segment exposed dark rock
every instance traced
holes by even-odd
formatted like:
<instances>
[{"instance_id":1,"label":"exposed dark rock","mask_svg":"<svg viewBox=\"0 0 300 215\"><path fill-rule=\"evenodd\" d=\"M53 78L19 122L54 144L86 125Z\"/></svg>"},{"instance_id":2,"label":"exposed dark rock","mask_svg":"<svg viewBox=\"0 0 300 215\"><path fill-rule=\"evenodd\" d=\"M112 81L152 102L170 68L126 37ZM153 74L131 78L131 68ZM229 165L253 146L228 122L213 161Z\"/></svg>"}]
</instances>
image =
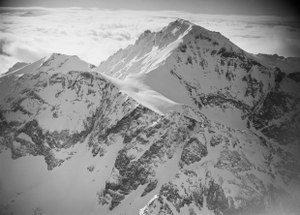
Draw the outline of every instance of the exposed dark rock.
<instances>
[{"instance_id":1,"label":"exposed dark rock","mask_svg":"<svg viewBox=\"0 0 300 215\"><path fill-rule=\"evenodd\" d=\"M39 126L37 120L33 119L35 120L30 121L27 123L25 125L20 131L20 133L22 132L28 135L32 140L35 144L39 145L43 144L45 137L42 130Z\"/></svg>"},{"instance_id":2,"label":"exposed dark rock","mask_svg":"<svg viewBox=\"0 0 300 215\"><path fill-rule=\"evenodd\" d=\"M297 72L293 73L288 74L288 76L287 77L295 81L296 82L300 82L300 72Z\"/></svg>"},{"instance_id":3,"label":"exposed dark rock","mask_svg":"<svg viewBox=\"0 0 300 215\"><path fill-rule=\"evenodd\" d=\"M159 214L157 215L174 215L174 214L170 208L170 206L166 203L165 203L160 207Z\"/></svg>"},{"instance_id":4,"label":"exposed dark rock","mask_svg":"<svg viewBox=\"0 0 300 215\"><path fill-rule=\"evenodd\" d=\"M185 145L183 149L183 151L181 157L182 164L180 165L186 164L184 165L189 165L195 162L199 162L201 159L207 155L207 150L206 146L197 139L195 138L191 138Z\"/></svg>"},{"instance_id":5,"label":"exposed dark rock","mask_svg":"<svg viewBox=\"0 0 300 215\"><path fill-rule=\"evenodd\" d=\"M209 182L209 186L206 192L207 192L206 196L207 206L209 209L214 211L216 215L221 215L223 210L224 211L229 208L228 201L226 197L222 188L212 180Z\"/></svg>"},{"instance_id":6,"label":"exposed dark rock","mask_svg":"<svg viewBox=\"0 0 300 215\"><path fill-rule=\"evenodd\" d=\"M223 150L221 153L221 156L216 165L216 167L223 169L231 169L232 172L236 172L247 171L251 169L251 163L242 155L236 151Z\"/></svg>"},{"instance_id":7,"label":"exposed dark rock","mask_svg":"<svg viewBox=\"0 0 300 215\"><path fill-rule=\"evenodd\" d=\"M160 194L161 195L165 197L166 197L167 200L173 204L178 212L179 212L180 208L180 202L182 201L182 197L179 194L179 189L174 185L170 183L166 184L165 184L161 187Z\"/></svg>"},{"instance_id":8,"label":"exposed dark rock","mask_svg":"<svg viewBox=\"0 0 300 215\"><path fill-rule=\"evenodd\" d=\"M186 44L184 44L179 47L179 48L181 52L185 53L187 48Z\"/></svg>"},{"instance_id":9,"label":"exposed dark rock","mask_svg":"<svg viewBox=\"0 0 300 215\"><path fill-rule=\"evenodd\" d=\"M277 67L275 71L276 73L275 82L278 83L279 83L285 78L286 74L283 72L278 68Z\"/></svg>"},{"instance_id":10,"label":"exposed dark rock","mask_svg":"<svg viewBox=\"0 0 300 215\"><path fill-rule=\"evenodd\" d=\"M158 181L156 178L155 180L151 180L146 187L141 195L141 197L145 196L146 195L150 192L156 188Z\"/></svg>"},{"instance_id":11,"label":"exposed dark rock","mask_svg":"<svg viewBox=\"0 0 300 215\"><path fill-rule=\"evenodd\" d=\"M117 192L116 192L109 190L109 192L108 190L109 194L112 198L109 208L111 210L112 210L120 204L121 202L125 197L124 195Z\"/></svg>"},{"instance_id":12,"label":"exposed dark rock","mask_svg":"<svg viewBox=\"0 0 300 215\"><path fill-rule=\"evenodd\" d=\"M257 112L250 116L250 120L253 122L254 126L258 129L267 126L269 121L281 118L286 113L292 111L297 111L295 108L297 104L297 101L290 96L282 92L277 90L278 91L272 91L268 94L263 102L262 106ZM264 128L263 132L268 136L281 135L277 132L280 130L279 127L284 130L281 132L285 134L288 129L287 127L294 127L292 126L296 124L295 123L289 122L285 125L271 125L268 127Z\"/></svg>"},{"instance_id":13,"label":"exposed dark rock","mask_svg":"<svg viewBox=\"0 0 300 215\"><path fill-rule=\"evenodd\" d=\"M220 144L223 140L221 135L213 135L210 141L210 145L213 147Z\"/></svg>"},{"instance_id":14,"label":"exposed dark rock","mask_svg":"<svg viewBox=\"0 0 300 215\"><path fill-rule=\"evenodd\" d=\"M284 145L291 144L300 140L300 136L299 127L298 127L296 122L296 118L295 118L289 122L283 123L280 125L271 125L267 127L262 129L262 133L263 133L267 136L275 139L280 143Z\"/></svg>"},{"instance_id":15,"label":"exposed dark rock","mask_svg":"<svg viewBox=\"0 0 300 215\"><path fill-rule=\"evenodd\" d=\"M130 163L130 159L127 157L126 152L125 150L123 150L119 151L119 152L115 162L115 167L119 170L127 169L126 168L129 163Z\"/></svg>"}]
</instances>

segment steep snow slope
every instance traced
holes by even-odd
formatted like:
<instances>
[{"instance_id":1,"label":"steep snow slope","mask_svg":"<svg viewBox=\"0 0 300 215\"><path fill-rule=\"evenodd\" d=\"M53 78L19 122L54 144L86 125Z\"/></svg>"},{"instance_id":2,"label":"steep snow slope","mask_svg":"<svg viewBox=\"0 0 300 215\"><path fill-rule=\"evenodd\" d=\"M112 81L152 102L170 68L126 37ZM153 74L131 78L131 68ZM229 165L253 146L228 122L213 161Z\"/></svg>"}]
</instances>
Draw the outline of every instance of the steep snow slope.
<instances>
[{"instance_id":1,"label":"steep snow slope","mask_svg":"<svg viewBox=\"0 0 300 215\"><path fill-rule=\"evenodd\" d=\"M160 93L143 84L141 79L140 81L138 77L131 78L129 77L125 79L127 80L120 80L107 75L101 73L105 78L109 80L117 86L120 90L133 98L143 105L158 113L163 114L170 110L182 110L182 105L171 100Z\"/></svg>"}]
</instances>

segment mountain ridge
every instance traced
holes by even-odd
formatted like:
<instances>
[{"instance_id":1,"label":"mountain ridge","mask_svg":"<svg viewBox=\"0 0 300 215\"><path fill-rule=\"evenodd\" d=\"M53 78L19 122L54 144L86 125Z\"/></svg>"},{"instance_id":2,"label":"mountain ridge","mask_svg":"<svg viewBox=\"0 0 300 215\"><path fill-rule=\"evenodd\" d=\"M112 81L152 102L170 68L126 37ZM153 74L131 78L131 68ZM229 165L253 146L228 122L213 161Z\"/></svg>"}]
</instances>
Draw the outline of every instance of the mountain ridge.
<instances>
[{"instance_id":1,"label":"mountain ridge","mask_svg":"<svg viewBox=\"0 0 300 215\"><path fill-rule=\"evenodd\" d=\"M0 77L0 161L0 167L6 174L0 176L0 214L109 214L137 214L141 215L162 214L168 215L183 214L268 214L280 213L295 214L300 210L298 204L300 187L299 174L300 170L299 151L299 101L297 76L282 75L282 70L263 65L256 57L241 50L218 33L212 33L185 20L176 20L158 33L144 32L136 43L118 52L97 68L73 56L55 54ZM235 126L229 119L238 120Z\"/></svg>"},{"instance_id":2,"label":"mountain ridge","mask_svg":"<svg viewBox=\"0 0 300 215\"><path fill-rule=\"evenodd\" d=\"M139 91L142 92L149 89L159 93L163 96L178 104L187 104L196 108L207 105L206 101L209 101L209 97L214 96L234 106L235 111L229 110L228 114L233 114L233 112L241 112L240 116L234 116L240 118L245 114L244 108L249 110L263 97L262 92L270 91L274 86L274 81L276 73L274 68L266 67L257 61L256 57L242 50L233 44L219 33L210 31L183 20L176 20L157 33L147 33L148 37L142 36L143 42L132 45L123 50L119 51L106 61L101 63L97 70L112 77L118 77L118 74L123 74L119 78L133 84L139 83ZM215 113L210 113L210 115L219 114L221 119L224 115L217 109ZM247 123L240 119L239 127ZM230 102L236 99L240 104ZM142 55L135 50L142 50ZM180 29L173 34L174 29ZM159 43L163 43L161 49ZM169 109L173 109L172 105ZM207 110L205 114L209 114Z\"/></svg>"}]
</instances>

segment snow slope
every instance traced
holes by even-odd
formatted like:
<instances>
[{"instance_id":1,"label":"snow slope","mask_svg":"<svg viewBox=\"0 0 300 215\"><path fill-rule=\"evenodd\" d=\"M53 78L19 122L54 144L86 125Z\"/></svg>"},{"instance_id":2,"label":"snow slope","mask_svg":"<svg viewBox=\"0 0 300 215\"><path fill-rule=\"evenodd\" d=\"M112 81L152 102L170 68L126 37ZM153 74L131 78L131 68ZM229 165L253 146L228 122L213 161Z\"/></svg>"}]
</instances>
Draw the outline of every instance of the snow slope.
<instances>
[{"instance_id":1,"label":"snow slope","mask_svg":"<svg viewBox=\"0 0 300 215\"><path fill-rule=\"evenodd\" d=\"M299 76L297 72L287 74L237 47L219 33L209 31L184 20L177 20L155 34L146 30L134 44L112 56L97 68L84 62L75 56L55 54L0 76L0 214L28 215L95 214L117 215L122 214L156 215L193 214L299 214L300 189L299 130L300 113Z\"/></svg>"}]
</instances>

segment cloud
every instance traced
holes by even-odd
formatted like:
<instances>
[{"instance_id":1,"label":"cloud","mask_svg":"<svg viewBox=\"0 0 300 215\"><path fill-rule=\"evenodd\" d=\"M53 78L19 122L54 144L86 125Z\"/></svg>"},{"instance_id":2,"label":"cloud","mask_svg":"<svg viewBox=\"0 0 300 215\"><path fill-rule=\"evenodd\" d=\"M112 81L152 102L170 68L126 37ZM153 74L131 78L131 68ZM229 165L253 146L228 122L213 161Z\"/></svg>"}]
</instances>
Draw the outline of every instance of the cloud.
<instances>
[{"instance_id":1,"label":"cloud","mask_svg":"<svg viewBox=\"0 0 300 215\"><path fill-rule=\"evenodd\" d=\"M254 35L234 35L233 37L245 38L250 39L257 39L262 38L262 36Z\"/></svg>"},{"instance_id":2,"label":"cloud","mask_svg":"<svg viewBox=\"0 0 300 215\"><path fill-rule=\"evenodd\" d=\"M56 52L73 55L77 55L84 60L97 65L121 48L124 48L135 41L144 30L158 31L169 23L179 17L187 19L208 29L220 32L246 51L254 53L275 53L286 56L300 56L300 45L298 41L300 37L300 27L293 18L257 16L250 16L208 15L194 14L176 11L148 11L108 10L73 8L62 8L58 9L40 8L1 8L0 13L0 62L1 66L0 73L6 72L12 65L18 61L32 62L39 59L52 52Z\"/></svg>"},{"instance_id":3,"label":"cloud","mask_svg":"<svg viewBox=\"0 0 300 215\"><path fill-rule=\"evenodd\" d=\"M17 8L5 7L1 7L0 10L0 14L2 14L14 16L33 17L45 15L50 13L46 10L41 8Z\"/></svg>"},{"instance_id":4,"label":"cloud","mask_svg":"<svg viewBox=\"0 0 300 215\"><path fill-rule=\"evenodd\" d=\"M5 47L9 45L8 41L4 39L0 39L0 55L9 56L11 56L5 51Z\"/></svg>"}]
</instances>

